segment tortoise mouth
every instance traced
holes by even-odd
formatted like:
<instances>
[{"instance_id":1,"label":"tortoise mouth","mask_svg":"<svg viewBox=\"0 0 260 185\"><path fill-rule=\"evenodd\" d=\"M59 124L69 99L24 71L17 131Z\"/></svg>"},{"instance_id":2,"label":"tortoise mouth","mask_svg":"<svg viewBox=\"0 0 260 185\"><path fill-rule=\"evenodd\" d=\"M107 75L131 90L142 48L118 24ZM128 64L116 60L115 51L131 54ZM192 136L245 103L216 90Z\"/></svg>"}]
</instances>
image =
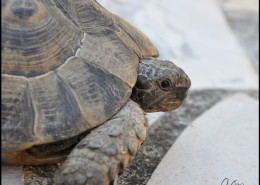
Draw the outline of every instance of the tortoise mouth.
<instances>
[{"instance_id":1,"label":"tortoise mouth","mask_svg":"<svg viewBox=\"0 0 260 185\"><path fill-rule=\"evenodd\" d=\"M186 93L182 96L178 98L175 97L173 100L173 98L169 98L164 101L162 101L159 105L159 106L163 111L168 112L172 111L178 108L183 102L187 96L188 94L187 90Z\"/></svg>"},{"instance_id":2,"label":"tortoise mouth","mask_svg":"<svg viewBox=\"0 0 260 185\"><path fill-rule=\"evenodd\" d=\"M157 112L170 112L176 109L181 105L183 101L179 100L174 100L174 102L171 98L171 100L167 100L162 102L155 107L153 108L143 108L144 111L148 113Z\"/></svg>"},{"instance_id":3,"label":"tortoise mouth","mask_svg":"<svg viewBox=\"0 0 260 185\"><path fill-rule=\"evenodd\" d=\"M176 109L181 105L183 101L177 100L172 101L172 100L170 101L165 101L159 104L159 106L163 111L167 112L172 111Z\"/></svg>"},{"instance_id":4,"label":"tortoise mouth","mask_svg":"<svg viewBox=\"0 0 260 185\"><path fill-rule=\"evenodd\" d=\"M159 105L163 106L171 106L178 105L182 102L180 101L175 101L171 102L164 102Z\"/></svg>"},{"instance_id":5,"label":"tortoise mouth","mask_svg":"<svg viewBox=\"0 0 260 185\"><path fill-rule=\"evenodd\" d=\"M146 112L148 113L157 112L169 112L173 111L181 106L188 94L188 91L184 92L174 92L168 93L168 94L164 96L159 98L154 102L153 103L146 106L144 106L141 104L142 109Z\"/></svg>"}]
</instances>

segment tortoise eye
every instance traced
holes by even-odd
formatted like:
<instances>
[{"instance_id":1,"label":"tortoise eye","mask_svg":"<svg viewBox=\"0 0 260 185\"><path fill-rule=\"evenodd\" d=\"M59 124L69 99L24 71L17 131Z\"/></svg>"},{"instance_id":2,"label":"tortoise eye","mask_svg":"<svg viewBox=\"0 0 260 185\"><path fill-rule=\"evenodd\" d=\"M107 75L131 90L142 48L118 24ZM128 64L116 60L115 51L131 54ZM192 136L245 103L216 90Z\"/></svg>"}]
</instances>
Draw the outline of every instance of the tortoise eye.
<instances>
[{"instance_id":1,"label":"tortoise eye","mask_svg":"<svg viewBox=\"0 0 260 185\"><path fill-rule=\"evenodd\" d=\"M165 80L161 82L161 87L164 88L168 88L170 86L170 82L167 80Z\"/></svg>"},{"instance_id":2,"label":"tortoise eye","mask_svg":"<svg viewBox=\"0 0 260 185\"><path fill-rule=\"evenodd\" d=\"M160 84L158 84L161 89L165 91L168 90L171 85L171 82L168 80L163 80L158 83Z\"/></svg>"}]
</instances>

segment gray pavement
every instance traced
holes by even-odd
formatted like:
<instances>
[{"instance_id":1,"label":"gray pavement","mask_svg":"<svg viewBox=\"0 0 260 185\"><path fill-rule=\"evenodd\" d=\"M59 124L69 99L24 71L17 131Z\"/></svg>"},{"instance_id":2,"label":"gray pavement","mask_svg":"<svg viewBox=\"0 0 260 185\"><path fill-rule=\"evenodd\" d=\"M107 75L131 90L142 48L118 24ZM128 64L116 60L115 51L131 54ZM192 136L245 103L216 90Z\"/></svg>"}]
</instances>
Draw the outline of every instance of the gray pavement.
<instances>
[{"instance_id":1,"label":"gray pavement","mask_svg":"<svg viewBox=\"0 0 260 185\"><path fill-rule=\"evenodd\" d=\"M259 1L257 0L247 0L249 1L241 0L225 0L221 2L221 7L232 30L236 36L241 45L245 51L253 66L259 77L259 8L258 10L259 5Z\"/></svg>"},{"instance_id":2,"label":"gray pavement","mask_svg":"<svg viewBox=\"0 0 260 185\"><path fill-rule=\"evenodd\" d=\"M153 174L147 185L185 185L220 184L225 179L231 183L236 180L240 184L258 185L259 181L258 171L259 167L258 158L258 152L259 148L258 144L259 128L258 117L259 119L259 105L258 101L244 94L240 93L226 98L205 112L190 125L181 135L174 144L160 163Z\"/></svg>"},{"instance_id":3,"label":"gray pavement","mask_svg":"<svg viewBox=\"0 0 260 185\"><path fill-rule=\"evenodd\" d=\"M154 171L165 155L174 145L175 142L185 128L195 119L217 103L225 98L238 93L242 93L250 96L259 101L259 88L257 85L255 90L230 90L230 87L220 90L219 88L212 88L208 86L204 86L201 90L191 90L190 94L183 106L171 113L166 113L150 126L149 134L138 155L130 165L119 178L118 183L120 185L146 185ZM218 6L222 10L223 16L226 20L228 25L235 36L238 44L245 52L251 64L256 72L257 76L259 76L259 44L258 37L259 28L258 17L259 13L257 4L259 4L257 0L252 0L248 1L244 0L220 0ZM162 174L167 169L165 168L160 168ZM222 73L213 70L213 73L218 73L218 75L222 75ZM236 68L232 68L228 70L236 70ZM254 153L254 157L259 154ZM182 182L187 182L186 179ZM179 185L178 183L174 185Z\"/></svg>"},{"instance_id":4,"label":"gray pavement","mask_svg":"<svg viewBox=\"0 0 260 185\"><path fill-rule=\"evenodd\" d=\"M22 171L20 166L10 165L1 165L1 176L2 174L1 183L3 185L21 185L23 184L21 180L22 178Z\"/></svg>"},{"instance_id":5,"label":"gray pavement","mask_svg":"<svg viewBox=\"0 0 260 185\"><path fill-rule=\"evenodd\" d=\"M189 96L184 103L179 109L175 111L170 113L166 113L161 117L150 127L148 136L146 140L140 149L136 157L119 178L118 185L146 185L157 166L161 161L170 148L173 146L175 141L181 134L185 128L206 111L215 105L220 101L237 93L242 93L247 95L257 100L259 99L258 91L247 91L221 90L196 90L190 92Z\"/></svg>"}]
</instances>

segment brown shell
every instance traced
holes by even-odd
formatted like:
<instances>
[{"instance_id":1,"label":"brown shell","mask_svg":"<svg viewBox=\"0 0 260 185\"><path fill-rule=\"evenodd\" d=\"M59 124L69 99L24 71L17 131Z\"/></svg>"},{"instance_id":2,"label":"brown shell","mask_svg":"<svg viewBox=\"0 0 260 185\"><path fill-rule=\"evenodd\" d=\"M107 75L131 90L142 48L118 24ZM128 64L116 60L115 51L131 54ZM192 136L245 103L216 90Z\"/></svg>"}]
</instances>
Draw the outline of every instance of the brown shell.
<instances>
[{"instance_id":1,"label":"brown shell","mask_svg":"<svg viewBox=\"0 0 260 185\"><path fill-rule=\"evenodd\" d=\"M125 21L110 13L93 0L3 0L2 5L2 107L2 147L4 152L13 152L28 148L36 144L47 143L65 139L79 134L103 123L110 118L123 107L129 98L137 77L136 71L139 60L142 56L158 56L156 49L145 35Z\"/></svg>"}]
</instances>

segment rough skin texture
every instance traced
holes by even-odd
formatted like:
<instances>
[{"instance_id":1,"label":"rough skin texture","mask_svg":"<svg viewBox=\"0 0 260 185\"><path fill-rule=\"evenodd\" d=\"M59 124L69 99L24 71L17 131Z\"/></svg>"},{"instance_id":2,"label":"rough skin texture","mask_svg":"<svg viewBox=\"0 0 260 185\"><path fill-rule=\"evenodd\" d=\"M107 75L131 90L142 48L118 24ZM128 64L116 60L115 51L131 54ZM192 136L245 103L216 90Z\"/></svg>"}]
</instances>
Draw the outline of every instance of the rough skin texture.
<instances>
[{"instance_id":1,"label":"rough skin texture","mask_svg":"<svg viewBox=\"0 0 260 185\"><path fill-rule=\"evenodd\" d=\"M56 176L55 183L58 185L70 184L69 185L83 184L90 185L109 185L110 181L114 180L118 173L121 173L122 171L133 158L146 136L147 132L147 123L143 112L139 105L130 100L122 110L116 114L113 118L94 130L81 141L73 150L64 163L63 163Z\"/></svg>"},{"instance_id":2,"label":"rough skin texture","mask_svg":"<svg viewBox=\"0 0 260 185\"><path fill-rule=\"evenodd\" d=\"M138 103L145 112L168 112L176 109L180 106L187 95L187 91L191 85L191 81L186 73L172 62L164 60L160 60L153 57L145 57L140 60L138 70L138 76L136 84L133 89L131 99Z\"/></svg>"}]
</instances>

